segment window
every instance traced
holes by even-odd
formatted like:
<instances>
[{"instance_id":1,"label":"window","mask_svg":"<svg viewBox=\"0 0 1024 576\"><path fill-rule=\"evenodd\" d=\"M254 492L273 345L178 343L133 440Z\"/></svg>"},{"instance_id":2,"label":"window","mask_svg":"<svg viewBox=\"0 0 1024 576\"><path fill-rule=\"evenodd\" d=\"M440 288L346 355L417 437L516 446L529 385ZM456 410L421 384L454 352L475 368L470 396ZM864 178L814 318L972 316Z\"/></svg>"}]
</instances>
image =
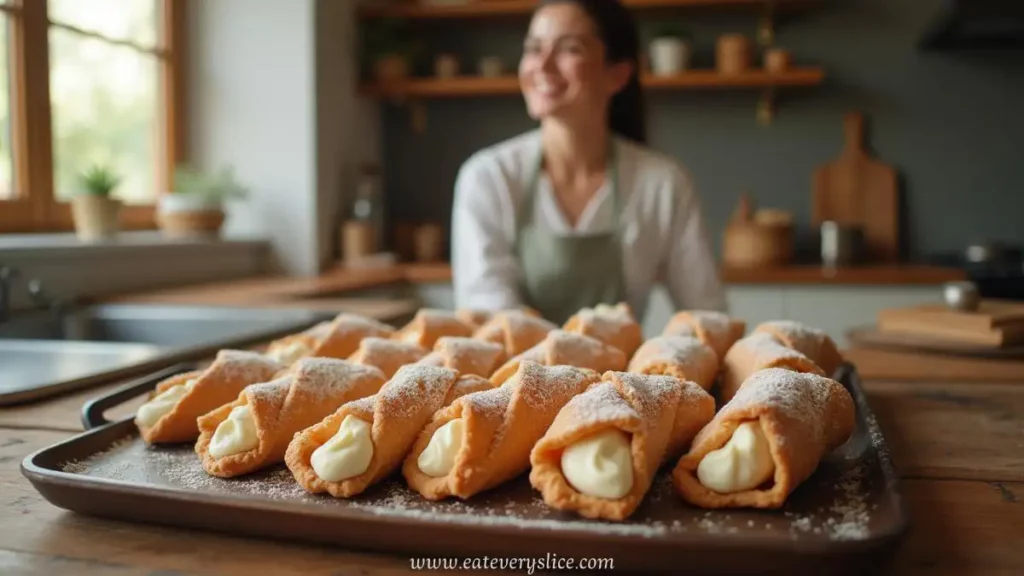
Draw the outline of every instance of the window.
<instances>
[{"instance_id":1,"label":"window","mask_svg":"<svg viewBox=\"0 0 1024 576\"><path fill-rule=\"evenodd\" d=\"M94 165L108 166L123 177L115 195L129 205L123 212L124 228L153 227L153 206L159 194L170 189L173 166L183 159L184 137L182 123L183 84L182 51L184 0L0 0L0 183L0 231L70 230L72 223L67 200L77 192L79 175Z\"/></svg>"}]
</instances>

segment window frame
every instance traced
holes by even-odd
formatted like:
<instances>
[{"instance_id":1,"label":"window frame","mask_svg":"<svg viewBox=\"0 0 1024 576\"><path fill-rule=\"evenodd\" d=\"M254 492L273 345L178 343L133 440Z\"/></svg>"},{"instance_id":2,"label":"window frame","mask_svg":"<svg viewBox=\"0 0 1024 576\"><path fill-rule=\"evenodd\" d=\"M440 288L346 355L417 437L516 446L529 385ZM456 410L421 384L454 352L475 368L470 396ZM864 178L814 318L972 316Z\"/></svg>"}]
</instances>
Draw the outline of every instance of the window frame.
<instances>
[{"instance_id":1,"label":"window frame","mask_svg":"<svg viewBox=\"0 0 1024 576\"><path fill-rule=\"evenodd\" d=\"M70 204L56 200L53 179L52 113L49 87L49 31L54 25L83 35L82 30L49 20L46 0L10 0L0 8L9 20L11 130L14 182L14 199L0 201L0 232L54 232L74 229ZM159 119L161 146L157 151L155 185L157 196L173 188L173 168L187 158L185 47L187 13L186 0L155 0L159 16L156 48L143 50L158 58L158 106L162 113ZM129 205L122 208L121 223L123 230L155 229L155 205ZM98 34L85 31L84 35L123 45L128 43L110 39Z\"/></svg>"}]
</instances>

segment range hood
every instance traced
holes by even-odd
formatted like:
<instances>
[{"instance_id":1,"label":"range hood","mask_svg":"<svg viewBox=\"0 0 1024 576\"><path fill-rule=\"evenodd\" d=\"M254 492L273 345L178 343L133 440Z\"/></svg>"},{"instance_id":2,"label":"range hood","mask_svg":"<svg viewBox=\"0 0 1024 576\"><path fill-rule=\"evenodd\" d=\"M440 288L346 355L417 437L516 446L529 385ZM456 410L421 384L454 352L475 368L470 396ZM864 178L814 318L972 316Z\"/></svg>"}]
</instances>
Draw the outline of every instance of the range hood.
<instances>
[{"instance_id":1,"label":"range hood","mask_svg":"<svg viewBox=\"0 0 1024 576\"><path fill-rule=\"evenodd\" d=\"M1024 0L945 0L941 13L920 40L921 48L927 50L985 50L1024 49Z\"/></svg>"}]
</instances>

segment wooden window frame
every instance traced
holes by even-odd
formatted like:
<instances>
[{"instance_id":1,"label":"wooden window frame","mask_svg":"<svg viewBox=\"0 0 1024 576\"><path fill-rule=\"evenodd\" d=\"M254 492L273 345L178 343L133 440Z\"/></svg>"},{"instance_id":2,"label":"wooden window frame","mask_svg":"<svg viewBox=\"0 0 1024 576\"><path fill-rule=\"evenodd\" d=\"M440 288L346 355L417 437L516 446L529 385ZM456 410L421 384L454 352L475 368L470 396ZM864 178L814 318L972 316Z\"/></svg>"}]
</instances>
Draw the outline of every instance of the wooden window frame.
<instances>
[{"instance_id":1,"label":"wooden window frame","mask_svg":"<svg viewBox=\"0 0 1024 576\"><path fill-rule=\"evenodd\" d=\"M47 2L39 0L14 0L0 6L9 19L11 134L13 146L14 199L0 201L0 232L51 232L72 230L73 226L70 205L56 200L53 179L53 161L51 103L49 89L49 30L58 27L153 54L158 57L158 107L162 111L158 140L155 187L158 195L173 189L173 168L187 158L185 46L186 42L187 0L158 0L158 36L156 48L142 48L130 42L114 40L61 23L50 22L47 11ZM133 230L155 228L155 207L151 205L130 205L123 208L121 215L122 229Z\"/></svg>"}]
</instances>

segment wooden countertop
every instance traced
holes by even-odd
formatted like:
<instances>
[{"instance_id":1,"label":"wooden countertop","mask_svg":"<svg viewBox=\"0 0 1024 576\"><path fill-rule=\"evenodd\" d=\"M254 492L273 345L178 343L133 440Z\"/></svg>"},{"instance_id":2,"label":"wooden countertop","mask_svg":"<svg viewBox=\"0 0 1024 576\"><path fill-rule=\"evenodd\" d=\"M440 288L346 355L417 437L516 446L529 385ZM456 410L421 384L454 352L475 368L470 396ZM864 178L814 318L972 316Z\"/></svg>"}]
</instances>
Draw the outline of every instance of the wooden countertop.
<instances>
[{"instance_id":1,"label":"wooden countertop","mask_svg":"<svg viewBox=\"0 0 1024 576\"><path fill-rule=\"evenodd\" d=\"M451 282L451 269L447 263L432 264L400 264L377 268L357 269L336 268L314 277L260 277L128 294L106 299L113 302L218 304L231 305L265 305L293 301L339 297L357 291L413 283ZM965 278L963 271L955 269L913 265L847 267L829 271L818 266L796 266L773 269L721 269L721 275L726 284L879 285L909 285L936 284Z\"/></svg>"},{"instance_id":2,"label":"wooden countertop","mask_svg":"<svg viewBox=\"0 0 1024 576\"><path fill-rule=\"evenodd\" d=\"M900 382L868 378L865 384L872 405L889 442L912 516L911 529L889 572L893 574L1024 574L1024 555L1020 550L1024 529L1024 377L1010 383L980 383L962 377L955 382ZM269 565L279 574L352 573L368 576L409 573L409 558L126 523L73 514L49 505L20 474L19 463L29 453L62 440L80 431L79 412L82 402L106 390L98 388L30 405L0 410L0 572L15 574L135 574L264 573ZM109 418L131 414L135 403L113 410Z\"/></svg>"}]
</instances>

